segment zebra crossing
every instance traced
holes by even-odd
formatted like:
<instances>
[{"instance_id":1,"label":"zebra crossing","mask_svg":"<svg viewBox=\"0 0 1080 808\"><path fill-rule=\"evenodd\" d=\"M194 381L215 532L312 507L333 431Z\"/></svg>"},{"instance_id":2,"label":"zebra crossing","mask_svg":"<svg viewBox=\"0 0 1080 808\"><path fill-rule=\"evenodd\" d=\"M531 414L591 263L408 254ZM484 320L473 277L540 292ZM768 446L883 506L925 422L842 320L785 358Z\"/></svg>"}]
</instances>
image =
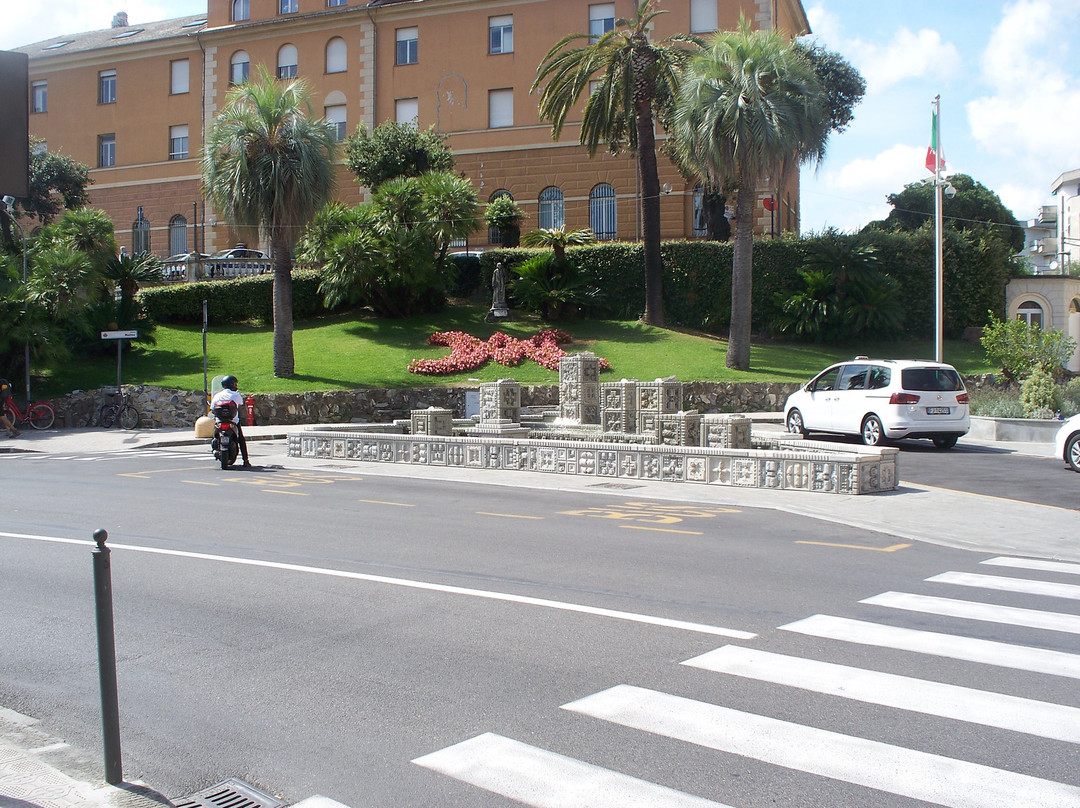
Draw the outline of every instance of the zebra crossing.
<instances>
[{"instance_id":1,"label":"zebra crossing","mask_svg":"<svg viewBox=\"0 0 1080 808\"><path fill-rule=\"evenodd\" d=\"M1069 784L1017 770L1017 762L1002 761L1002 767L858 736L857 726L852 734L783 720L741 708L621 683L562 705L561 709L584 718L713 751L868 789L866 807L894 805L896 797L955 808L1080 808L1080 778ZM1024 631L1054 632L1052 644L1080 649L1069 637L1080 633L1077 584L1035 578L1041 574L1080 576L1080 564L1002 557L981 562L1000 571L1000 575L950 571L925 579L934 590L940 584L976 591L973 599L888 591L858 602L898 617L917 616L920 628L819 614L779 626L781 632L843 643L843 648L882 648L915 660L931 657L985 666L987 670L1051 677L1056 684L1080 678L1080 653L1037 647L1042 635L1032 635L1030 645L978 638L978 625L995 624ZM820 694L860 705L983 728L985 732L1004 731L1051 744L1065 744L1060 755L1076 758L1080 741L1080 707L755 648L748 645L725 644L680 664L719 677L734 677L752 688L780 687L805 699ZM685 792L489 732L414 759L416 765L535 808L611 808L633 806L656 808L732 808L705 796ZM995 593L1034 599L1041 609L991 602ZM724 693L724 679L718 679L717 693Z\"/></svg>"},{"instance_id":2,"label":"zebra crossing","mask_svg":"<svg viewBox=\"0 0 1080 808\"><path fill-rule=\"evenodd\" d=\"M93 453L73 453L55 454L44 452L13 452L0 454L0 462L19 461L32 463L46 461L50 462L63 461L70 461L94 463L123 459L129 460L133 457L163 459L189 459L200 456L198 452L176 450L164 448L160 449L139 449L136 454L127 449ZM212 461L213 459L209 452L204 452L205 456Z\"/></svg>"}]
</instances>

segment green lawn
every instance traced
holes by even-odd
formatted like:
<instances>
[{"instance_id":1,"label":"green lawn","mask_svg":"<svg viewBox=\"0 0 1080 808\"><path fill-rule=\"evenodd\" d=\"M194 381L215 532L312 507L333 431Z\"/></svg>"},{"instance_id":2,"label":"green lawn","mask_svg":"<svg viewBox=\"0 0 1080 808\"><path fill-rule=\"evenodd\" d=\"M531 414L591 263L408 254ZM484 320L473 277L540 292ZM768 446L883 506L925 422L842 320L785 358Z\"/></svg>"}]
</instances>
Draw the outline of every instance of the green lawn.
<instances>
[{"instance_id":1,"label":"green lawn","mask_svg":"<svg viewBox=\"0 0 1080 808\"><path fill-rule=\"evenodd\" d=\"M354 312L295 324L294 338L296 377L281 380L272 376L272 328L249 326L212 327L207 337L208 375L237 374L244 392L260 393L342 389L371 386L397 388L439 385L451 386L511 377L528 384L556 384L558 375L528 360L513 368L491 362L472 371L442 376L427 376L407 372L411 359L444 357L450 349L426 344L428 336L435 331L459 330L484 339L497 330L524 339L546 325L532 318L494 325L482 321L488 309L476 306L454 306L441 313L400 320L381 320ZM681 381L803 381L830 363L859 354L899 358L931 358L934 353L933 341L871 343L840 347L777 343L757 344L751 349L751 372L730 371L724 366L726 341L711 336L653 328L634 321L581 321L555 324L575 340L563 348L569 352L588 350L611 361L613 369L604 379L634 378L644 380L673 375ZM148 384L195 390L204 389L201 326L158 326L155 345L124 352L121 374L124 384ZM35 384L35 395L59 395L75 389L94 389L116 383L116 352L50 369ZM955 342L946 342L943 357L965 374L993 372L979 344Z\"/></svg>"}]
</instances>

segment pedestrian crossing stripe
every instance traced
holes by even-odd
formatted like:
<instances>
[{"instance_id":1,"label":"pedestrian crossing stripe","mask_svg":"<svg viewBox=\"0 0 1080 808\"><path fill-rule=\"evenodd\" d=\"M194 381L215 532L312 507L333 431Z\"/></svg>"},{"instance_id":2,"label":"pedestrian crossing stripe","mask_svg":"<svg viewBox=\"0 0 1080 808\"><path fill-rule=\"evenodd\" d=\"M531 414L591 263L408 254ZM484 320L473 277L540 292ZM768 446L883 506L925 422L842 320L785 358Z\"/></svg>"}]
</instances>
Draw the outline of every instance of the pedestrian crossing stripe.
<instances>
[{"instance_id":1,"label":"pedestrian crossing stripe","mask_svg":"<svg viewBox=\"0 0 1080 808\"><path fill-rule=\"evenodd\" d=\"M784 625L779 629L819 637L938 656L1033 672L1080 679L1080 656L1058 651L1014 645L1001 642L899 627L824 615L815 615L808 618Z\"/></svg>"},{"instance_id":2,"label":"pedestrian crossing stripe","mask_svg":"<svg viewBox=\"0 0 1080 808\"><path fill-rule=\"evenodd\" d=\"M929 582L941 583L1019 593L1080 600L1080 585L1025 579L1019 579L979 574L955 572L950 571L925 579Z\"/></svg>"},{"instance_id":3,"label":"pedestrian crossing stripe","mask_svg":"<svg viewBox=\"0 0 1080 808\"><path fill-rule=\"evenodd\" d=\"M861 600L860 603L931 614L1069 633L1080 634L1080 615L1068 614L937 597L897 592L887 592Z\"/></svg>"},{"instance_id":4,"label":"pedestrian crossing stripe","mask_svg":"<svg viewBox=\"0 0 1080 808\"><path fill-rule=\"evenodd\" d=\"M825 662L789 656L736 646L724 646L681 663L688 666L801 689L832 696L1074 743L1080 743L1080 709L1035 700Z\"/></svg>"},{"instance_id":5,"label":"pedestrian crossing stripe","mask_svg":"<svg viewBox=\"0 0 1080 808\"><path fill-rule=\"evenodd\" d=\"M630 685L619 685L564 705L564 709L623 726L792 769L951 808L997 808L1014 805L1029 808L1080 808L1080 788L983 765L815 728Z\"/></svg>"},{"instance_id":6,"label":"pedestrian crossing stripe","mask_svg":"<svg viewBox=\"0 0 1080 808\"><path fill-rule=\"evenodd\" d=\"M983 564L1002 566L1041 571L1057 572L1080 575L1080 564L1075 563L1051 561L1038 559L1030 559L1006 557L996 557L979 562Z\"/></svg>"},{"instance_id":7,"label":"pedestrian crossing stripe","mask_svg":"<svg viewBox=\"0 0 1080 808\"><path fill-rule=\"evenodd\" d=\"M418 765L537 808L722 808L727 806L490 733L486 733L476 737L413 760Z\"/></svg>"}]
</instances>

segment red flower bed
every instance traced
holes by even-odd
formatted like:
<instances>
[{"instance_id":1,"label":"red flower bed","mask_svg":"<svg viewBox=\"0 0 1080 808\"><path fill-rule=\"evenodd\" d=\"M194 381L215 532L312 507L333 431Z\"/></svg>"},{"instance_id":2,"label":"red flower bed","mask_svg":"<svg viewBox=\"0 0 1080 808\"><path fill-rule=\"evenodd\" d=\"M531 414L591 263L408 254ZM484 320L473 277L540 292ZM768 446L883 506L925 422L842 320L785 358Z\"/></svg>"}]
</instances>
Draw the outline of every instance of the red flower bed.
<instances>
[{"instance_id":1,"label":"red flower bed","mask_svg":"<svg viewBox=\"0 0 1080 808\"><path fill-rule=\"evenodd\" d=\"M498 331L485 341L459 331L433 333L428 340L429 344L451 347L450 355L437 359L416 359L407 366L410 372L425 374L446 374L472 370L492 359L506 367L518 366L526 357L551 370L557 370L560 359L567 355L559 346L572 341L570 335L556 329L545 329L525 340L516 339ZM609 370L611 366L606 359L600 358L600 370Z\"/></svg>"}]
</instances>

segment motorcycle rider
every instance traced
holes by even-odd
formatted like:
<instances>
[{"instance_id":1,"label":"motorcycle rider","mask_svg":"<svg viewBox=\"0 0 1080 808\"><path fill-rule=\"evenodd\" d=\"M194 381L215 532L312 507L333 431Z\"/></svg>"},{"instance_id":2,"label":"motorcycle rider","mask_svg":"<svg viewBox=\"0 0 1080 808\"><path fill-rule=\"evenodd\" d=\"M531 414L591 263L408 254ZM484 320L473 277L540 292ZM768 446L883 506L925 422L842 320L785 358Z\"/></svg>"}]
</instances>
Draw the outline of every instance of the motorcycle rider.
<instances>
[{"instance_id":1,"label":"motorcycle rider","mask_svg":"<svg viewBox=\"0 0 1080 808\"><path fill-rule=\"evenodd\" d=\"M244 407L244 399L238 392L238 381L235 376L227 375L222 381L222 389L214 395L211 401L211 409L230 401L237 406L237 413L233 418L239 446L243 461L242 467L251 469L246 441L240 423L239 413Z\"/></svg>"}]
</instances>

